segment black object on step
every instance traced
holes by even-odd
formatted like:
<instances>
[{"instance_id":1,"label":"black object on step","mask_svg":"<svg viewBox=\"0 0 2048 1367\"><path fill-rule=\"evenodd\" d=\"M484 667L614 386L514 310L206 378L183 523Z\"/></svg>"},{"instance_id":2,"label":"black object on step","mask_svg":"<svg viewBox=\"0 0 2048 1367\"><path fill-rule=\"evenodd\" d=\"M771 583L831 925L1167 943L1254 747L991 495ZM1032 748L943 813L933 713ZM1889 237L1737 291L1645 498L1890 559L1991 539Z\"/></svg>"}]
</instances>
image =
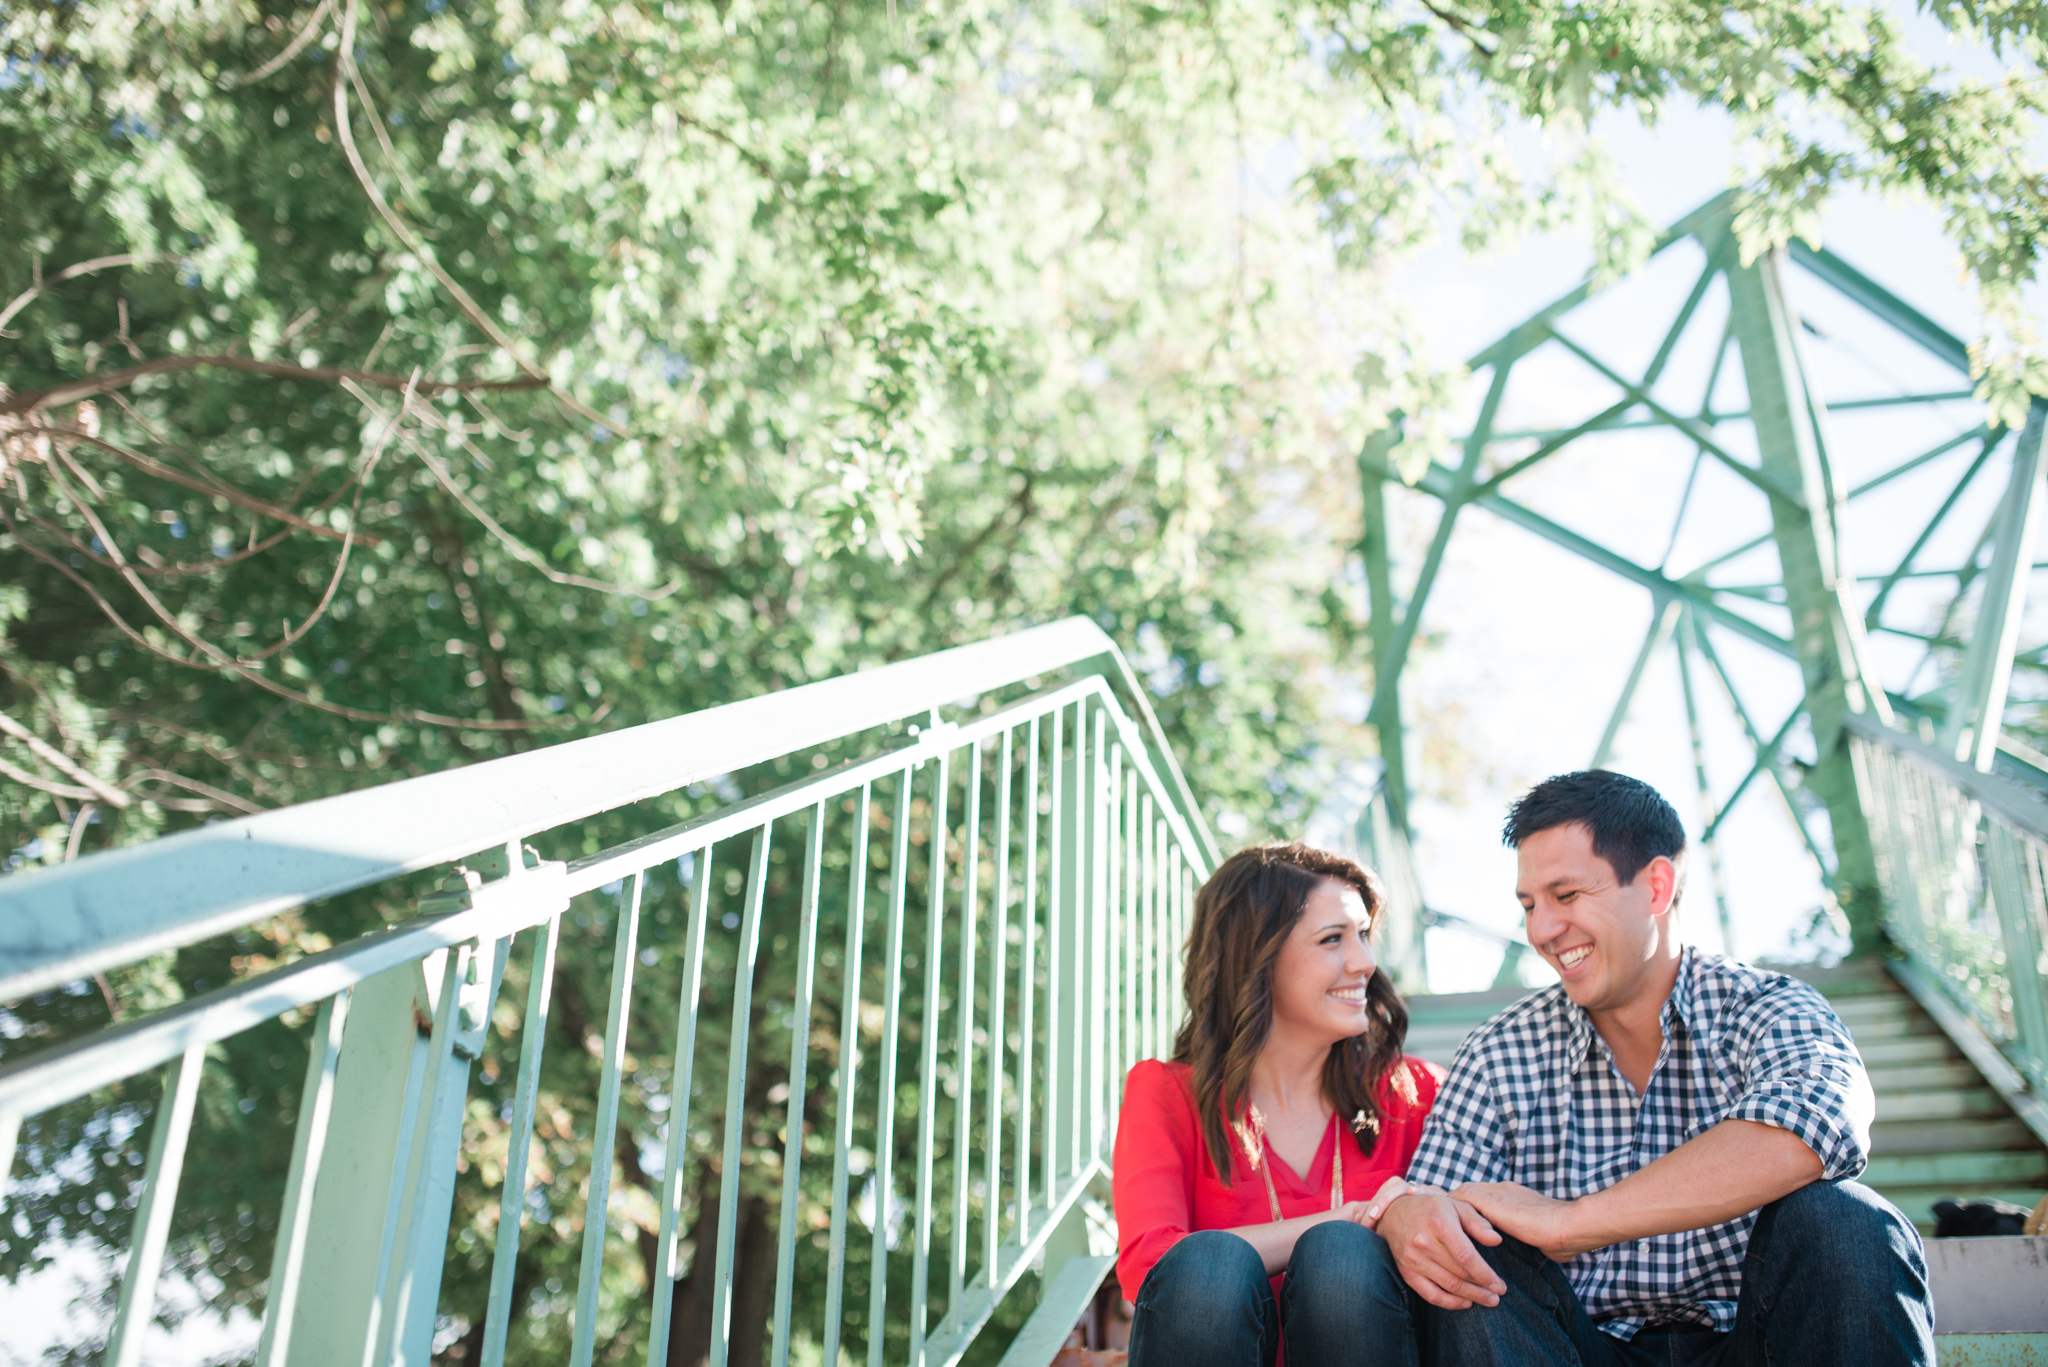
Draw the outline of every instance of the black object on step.
<instances>
[{"instance_id":1,"label":"black object on step","mask_svg":"<svg viewBox=\"0 0 2048 1367\"><path fill-rule=\"evenodd\" d=\"M1935 1202L1932 1208L1936 1218L1935 1238L2020 1235L2029 1212L2027 1208L1997 1199L1953 1200Z\"/></svg>"}]
</instances>

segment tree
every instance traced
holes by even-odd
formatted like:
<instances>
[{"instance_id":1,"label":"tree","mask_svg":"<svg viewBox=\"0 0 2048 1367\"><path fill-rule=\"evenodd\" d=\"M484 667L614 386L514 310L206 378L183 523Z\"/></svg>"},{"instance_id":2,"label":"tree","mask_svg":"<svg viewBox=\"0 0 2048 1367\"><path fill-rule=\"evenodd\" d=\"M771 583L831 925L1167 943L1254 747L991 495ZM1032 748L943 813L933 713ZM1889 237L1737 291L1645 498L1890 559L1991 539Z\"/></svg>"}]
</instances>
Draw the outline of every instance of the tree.
<instances>
[{"instance_id":1,"label":"tree","mask_svg":"<svg viewBox=\"0 0 2048 1367\"><path fill-rule=\"evenodd\" d=\"M2048 388L2015 295L2039 259L2045 181L2023 156L2039 94L2039 22L2030 8L1949 7L1942 18L2019 54L2005 87L1951 82L1907 53L1890 20L1846 5L1764 4L1717 17L1655 6L1174 5L882 7L804 0L650 4L200 3L176 9L96 1L18 6L0 15L0 293L7 394L0 397L0 814L13 867L714 704L1081 610L1126 642L1210 811L1231 836L1296 831L1333 767L1367 748L1345 705L1357 608L1339 592L1356 528L1349 459L1394 407L1422 416L1443 387L1378 289L1385 269L1448 212L1473 242L1564 216L1596 226L1607 271L1634 261L1648 234L1582 129L1599 108L1709 99L1736 109L1752 136L1742 231L1753 248L1810 228L1826 190L1845 181L1911 189L1941 206L2001 328L1979 351L1994 401ZM411 888L385 888L4 1010L6 1056L165 1003L409 913ZM49 1176L0 1256L18 1274L64 1241L123 1243L128 1162L154 1091L140 1083L32 1125L20 1161ZM257 1158L213 1169L181 1204L178 1259L225 1303L258 1300L281 1170ZM607 927L596 911L565 937L551 1089L550 1221L575 1191L595 1097L585 1050ZM248 1036L207 1072L201 1134L250 1155L281 1154L297 1081L285 1024ZM446 1309L473 1315L495 1202L493 1099L511 1086L501 1059L478 1085ZM556 1231L522 1261L530 1356L558 1355L573 1246ZM618 1182L640 1192L665 1071L655 1059L626 1106ZM1546 176L1517 172L1494 135L1521 116L1542 118L1570 151ZM607 1309L631 1329L645 1250L617 1242ZM678 793L656 815L673 820L718 797ZM1277 159L1299 168L1290 189L1252 174ZM611 820L575 837L594 850L626 830ZM58 1174L75 1151L96 1156L89 1180ZM778 1081L767 1067L744 1090L758 1108ZM665 1037L657 1005L635 1037Z\"/></svg>"}]
</instances>

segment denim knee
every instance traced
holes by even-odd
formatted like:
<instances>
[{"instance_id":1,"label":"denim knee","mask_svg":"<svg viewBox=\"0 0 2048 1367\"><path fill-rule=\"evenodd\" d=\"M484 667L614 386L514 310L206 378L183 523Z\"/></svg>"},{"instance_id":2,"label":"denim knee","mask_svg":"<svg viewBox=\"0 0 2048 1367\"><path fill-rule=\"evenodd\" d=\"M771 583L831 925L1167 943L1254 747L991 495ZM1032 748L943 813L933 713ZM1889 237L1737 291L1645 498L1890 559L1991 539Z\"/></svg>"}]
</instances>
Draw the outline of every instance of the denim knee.
<instances>
[{"instance_id":1,"label":"denim knee","mask_svg":"<svg viewBox=\"0 0 2048 1367\"><path fill-rule=\"evenodd\" d=\"M1853 1180L1812 1182L1765 1207L1753 1232L1749 1257L1770 1257L1777 1249L1796 1257L1794 1250L1806 1247L1826 1250L1829 1256L1819 1261L1825 1266L1849 1268L1866 1259L1905 1256L1917 1263L1924 1255L1917 1230L1897 1209L1871 1189Z\"/></svg>"},{"instance_id":2,"label":"denim knee","mask_svg":"<svg viewBox=\"0 0 2048 1367\"><path fill-rule=\"evenodd\" d=\"M1331 1220L1308 1229L1298 1238L1287 1271L1288 1284L1299 1288L1299 1295L1338 1294L1383 1284L1398 1285L1398 1273L1389 1245L1374 1231L1347 1220Z\"/></svg>"},{"instance_id":3,"label":"denim knee","mask_svg":"<svg viewBox=\"0 0 2048 1367\"><path fill-rule=\"evenodd\" d=\"M1156 1263L1140 1288L1139 1303L1173 1315L1214 1313L1249 1296L1270 1292L1262 1258L1249 1242L1234 1233L1218 1230L1192 1232L1175 1243Z\"/></svg>"}]
</instances>

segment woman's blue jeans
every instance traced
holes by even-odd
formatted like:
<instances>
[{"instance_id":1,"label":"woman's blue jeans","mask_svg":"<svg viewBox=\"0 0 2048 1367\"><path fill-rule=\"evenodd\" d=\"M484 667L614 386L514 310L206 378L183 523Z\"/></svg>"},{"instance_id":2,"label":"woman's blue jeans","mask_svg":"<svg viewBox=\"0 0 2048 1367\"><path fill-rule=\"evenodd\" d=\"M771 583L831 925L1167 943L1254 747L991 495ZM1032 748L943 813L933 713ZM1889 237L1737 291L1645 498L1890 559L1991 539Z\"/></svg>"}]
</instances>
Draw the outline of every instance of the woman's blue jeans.
<instances>
[{"instance_id":1,"label":"woman's blue jeans","mask_svg":"<svg viewBox=\"0 0 2048 1367\"><path fill-rule=\"evenodd\" d=\"M1386 1242L1374 1232L1347 1220L1331 1220L1305 1231L1296 1244L1277 1307L1261 1257L1246 1240L1226 1231L1201 1231L1182 1238L1155 1265L1140 1288L1131 1331L1129 1367L1273 1367L1284 1333L1287 1367L1417 1367L1418 1358L1409 1298Z\"/></svg>"}]
</instances>

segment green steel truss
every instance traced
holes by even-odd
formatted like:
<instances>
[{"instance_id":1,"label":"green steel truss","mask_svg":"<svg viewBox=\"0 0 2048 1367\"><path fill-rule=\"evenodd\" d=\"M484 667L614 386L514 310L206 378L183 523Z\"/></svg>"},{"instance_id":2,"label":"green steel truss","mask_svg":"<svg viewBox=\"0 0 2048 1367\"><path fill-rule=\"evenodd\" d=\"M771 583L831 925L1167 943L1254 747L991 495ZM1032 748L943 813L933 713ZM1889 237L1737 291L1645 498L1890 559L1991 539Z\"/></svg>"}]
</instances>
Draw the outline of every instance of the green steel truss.
<instances>
[{"instance_id":1,"label":"green steel truss","mask_svg":"<svg viewBox=\"0 0 2048 1367\"><path fill-rule=\"evenodd\" d=\"M1916 727L1965 764L2043 782L2034 751L2001 733L2013 668L2040 666L2016 648L2041 500L2042 401L2018 436L1980 420L1853 487L1844 487L1830 458L1830 413L1882 405L1952 413L1971 397L1967 347L1937 324L1833 254L1799 244L1744 264L1734 235L1732 195L1722 195L1681 220L1658 239L1653 256L1693 243L1704 263L1647 363L1626 367L1583 339L1576 314L1601 292L1583 284L1515 327L1468 362L1486 386L1472 429L1453 445L1455 460L1403 470L1400 422L1368 441L1360 455L1363 560L1375 684L1368 720L1376 727L1385 769L1374 809L1405 838L1409 825L1406 744L1401 702L1403 672L1452 536L1476 507L1642 587L1652 600L1651 625L1590 762L1605 765L1651 662L1664 650L1678 653L1702 806L1707 873L1725 927L1719 832L1730 810L1760 789L1777 793L1838 904L1857 953L1876 950L1886 938L1878 864L1848 741L1850 718ZM1678 546L1703 466L1711 462L1749 486L1768 508L1767 528L1683 571L1628 556L1517 499L1515 481L1589 440L1640 427L1665 429L1692 447L1693 461L1668 545ZM1814 277L1861 310L1870 327L1911 343L1926 372L1911 393L1835 400L1817 392L1787 278L1794 271ZM1842 549L1861 499L1962 447L1969 461L1866 605ZM1546 350L1564 353L1605 382L1611 402L1538 432L1508 430L1498 420L1518 372ZM1788 716L1764 717L1744 696L1715 643L1732 636L1763 647L1799 672L1801 702ZM1959 566L1927 567L1922 554L1998 454L2009 484L1973 555ZM1754 758L1740 782L1718 794L1707 784L1694 679L1703 675L1740 723ZM1405 597L1399 595L1389 554L1388 497L1404 478L1440 504L1436 527ZM1869 637L1876 632L1922 640L1935 668L1914 675L1927 686L1892 696L1874 682ZM1941 629L1929 634L1900 619L1895 591L1902 583L1938 575L1955 585ZM1675 352L1717 327L1705 386L1680 396L1670 371ZM1778 573L1762 582L1736 561L1774 543ZM1716 411L1715 398L1738 373L1749 396L1745 411ZM1370 832L1360 821L1361 843L1382 859L1407 856ZM1817 833L1795 785L1825 808L1828 830ZM1961 650L1951 638L1971 605L1975 622ZM1597 500L1597 486L1574 495Z\"/></svg>"}]
</instances>

